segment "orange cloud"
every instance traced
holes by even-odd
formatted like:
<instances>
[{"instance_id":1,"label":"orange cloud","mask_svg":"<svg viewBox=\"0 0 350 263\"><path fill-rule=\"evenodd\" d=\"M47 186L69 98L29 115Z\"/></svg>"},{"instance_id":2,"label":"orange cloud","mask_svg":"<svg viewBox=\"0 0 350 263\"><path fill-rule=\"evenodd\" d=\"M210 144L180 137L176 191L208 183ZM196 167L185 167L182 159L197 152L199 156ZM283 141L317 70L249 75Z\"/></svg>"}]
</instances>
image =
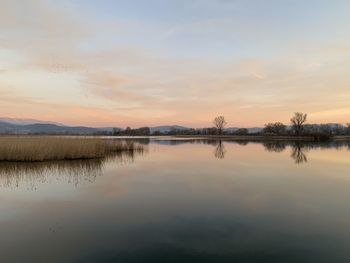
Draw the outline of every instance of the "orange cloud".
<instances>
[{"instance_id":1,"label":"orange cloud","mask_svg":"<svg viewBox=\"0 0 350 263\"><path fill-rule=\"evenodd\" d=\"M266 122L275 121L288 122L290 114L295 111L305 111L309 113L310 121L327 122L335 121L346 122L349 117L350 75L349 44L341 43L326 51L316 47L309 47L306 55L303 47L290 47L290 52L270 58L249 57L241 59L228 58L224 60L205 57L188 57L174 58L161 51L137 47L124 47L119 45L94 48L94 38L98 33L89 19L85 19L63 4L37 0L22 1L16 0L3 0L0 4L0 49L11 50L3 60L0 53L0 112L2 116L40 118L72 124L115 126L134 126L166 124L185 124L191 126L209 126L213 117L218 114L224 114L232 126L249 126L262 125ZM24 78L24 71L28 79L36 77L36 81L25 83L16 80ZM218 30L214 21L206 21L211 30ZM191 30L203 30L202 23L192 25ZM219 21L224 31L228 30L227 21ZM38 92L38 88L34 87L41 79L43 90ZM185 28L174 28L170 34L175 34ZM97 30L110 30L108 26ZM70 79L61 82L57 79ZM52 78L52 72L58 76ZM9 70L11 74L4 73Z\"/></svg>"}]
</instances>

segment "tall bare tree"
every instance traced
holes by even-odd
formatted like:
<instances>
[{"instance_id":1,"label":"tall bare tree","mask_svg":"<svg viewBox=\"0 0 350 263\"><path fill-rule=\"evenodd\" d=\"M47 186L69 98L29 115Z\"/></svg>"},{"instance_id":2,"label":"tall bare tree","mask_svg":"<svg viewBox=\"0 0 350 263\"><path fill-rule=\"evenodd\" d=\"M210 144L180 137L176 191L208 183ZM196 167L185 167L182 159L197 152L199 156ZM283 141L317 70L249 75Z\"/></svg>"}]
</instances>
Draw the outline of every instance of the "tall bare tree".
<instances>
[{"instance_id":1,"label":"tall bare tree","mask_svg":"<svg viewBox=\"0 0 350 263\"><path fill-rule=\"evenodd\" d=\"M302 133L303 129L303 124L306 122L307 116L308 115L300 112L295 112L293 117L290 120L292 124L293 129L297 135L300 135Z\"/></svg>"},{"instance_id":2,"label":"tall bare tree","mask_svg":"<svg viewBox=\"0 0 350 263\"><path fill-rule=\"evenodd\" d=\"M223 131L223 130L227 123L224 117L225 116L219 116L214 119L213 123L217 129L218 130L218 134L221 135Z\"/></svg>"}]
</instances>

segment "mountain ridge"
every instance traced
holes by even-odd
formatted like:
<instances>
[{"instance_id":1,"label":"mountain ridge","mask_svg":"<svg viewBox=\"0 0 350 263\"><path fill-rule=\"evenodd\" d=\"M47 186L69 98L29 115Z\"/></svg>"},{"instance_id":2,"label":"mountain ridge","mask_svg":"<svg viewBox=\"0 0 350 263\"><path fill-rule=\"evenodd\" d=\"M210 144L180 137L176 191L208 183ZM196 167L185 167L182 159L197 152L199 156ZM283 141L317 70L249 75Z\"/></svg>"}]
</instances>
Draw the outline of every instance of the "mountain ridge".
<instances>
[{"instance_id":1,"label":"mountain ridge","mask_svg":"<svg viewBox=\"0 0 350 263\"><path fill-rule=\"evenodd\" d=\"M93 134L104 133L113 131L114 127L99 127L77 126L72 126L66 125L59 123L47 122L38 120L30 119L22 119L0 118L0 134L88 134L86 135ZM163 133L167 133L173 130L187 130L192 128L187 127L179 125L162 125L158 126L150 127L149 126L151 133L158 132ZM248 128L248 132L256 132L261 130L262 128L254 127L256 128ZM224 129L227 131L234 131L240 129L235 127ZM123 128L115 127L115 129L123 130Z\"/></svg>"},{"instance_id":2,"label":"mountain ridge","mask_svg":"<svg viewBox=\"0 0 350 263\"><path fill-rule=\"evenodd\" d=\"M45 121L33 119L20 119L14 118L0 117L0 134L4 134L8 133L11 134L84 134L88 135L95 134L111 133L113 131L114 127L99 127L77 126L71 126L60 123L49 121ZM149 127L151 132L151 133L158 132L163 133L167 133L173 130L183 130L192 129L192 128L179 125L158 125L160 126ZM264 127L251 127L247 129L249 133L256 133L262 131ZM231 133L237 131L240 127L229 127L224 129L226 131ZM334 127L340 124L334 123L329 123L326 125L330 125ZM117 129L124 130L124 128L115 127ZM290 130L290 125L286 127Z\"/></svg>"},{"instance_id":3,"label":"mountain ridge","mask_svg":"<svg viewBox=\"0 0 350 263\"><path fill-rule=\"evenodd\" d=\"M38 124L54 124L60 126L67 126L61 123L50 121L46 121L34 119L20 118L14 118L4 117L0 117L0 122L4 122L17 125L21 125Z\"/></svg>"}]
</instances>

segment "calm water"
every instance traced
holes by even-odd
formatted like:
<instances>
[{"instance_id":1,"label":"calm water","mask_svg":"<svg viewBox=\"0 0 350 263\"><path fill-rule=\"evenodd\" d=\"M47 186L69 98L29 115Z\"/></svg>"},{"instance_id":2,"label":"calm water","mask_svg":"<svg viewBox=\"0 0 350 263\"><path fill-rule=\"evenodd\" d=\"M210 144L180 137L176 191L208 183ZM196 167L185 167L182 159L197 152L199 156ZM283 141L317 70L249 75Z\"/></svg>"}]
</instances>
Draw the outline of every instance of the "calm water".
<instances>
[{"instance_id":1,"label":"calm water","mask_svg":"<svg viewBox=\"0 0 350 263\"><path fill-rule=\"evenodd\" d=\"M192 140L160 140L142 141L147 149L142 155L130 154L99 161L64 162L33 164L0 163L0 242L1 262L255 262L350 262L350 144L344 143L321 144L273 143L244 143Z\"/></svg>"}]
</instances>

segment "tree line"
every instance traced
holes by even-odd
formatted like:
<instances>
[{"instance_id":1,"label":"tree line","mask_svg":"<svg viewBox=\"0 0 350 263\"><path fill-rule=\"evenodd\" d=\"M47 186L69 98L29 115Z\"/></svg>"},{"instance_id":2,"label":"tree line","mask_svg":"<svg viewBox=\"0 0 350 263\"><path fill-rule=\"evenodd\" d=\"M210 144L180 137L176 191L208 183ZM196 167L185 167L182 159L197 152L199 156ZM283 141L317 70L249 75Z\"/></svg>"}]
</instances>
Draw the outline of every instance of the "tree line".
<instances>
[{"instance_id":1,"label":"tree line","mask_svg":"<svg viewBox=\"0 0 350 263\"><path fill-rule=\"evenodd\" d=\"M306 124L307 118L307 114L299 112L295 112L290 121L291 126L287 126L280 122L270 123L266 124L262 132L267 135L294 135L301 136L305 135L318 136L329 136L327 137L336 136L343 136L350 135L350 123L345 125L339 124Z\"/></svg>"},{"instance_id":2,"label":"tree line","mask_svg":"<svg viewBox=\"0 0 350 263\"><path fill-rule=\"evenodd\" d=\"M201 128L197 128L179 129L173 128L168 131L163 132L159 131L153 131L152 133L150 127L144 127L133 129L129 127L122 129L114 128L112 132L103 132L103 135L122 136L147 136L154 135L152 136L173 135L218 135L257 135L272 136L277 135L284 136L282 135L295 136L312 136L327 137L344 135L342 136L350 135L350 122L346 125L338 124L307 124L307 114L299 112L297 112L290 118L290 124L286 125L280 122L267 123L262 130L255 132L249 132L248 128L230 129L225 128L228 124L224 116L219 116L213 119L213 127ZM102 136L102 133L98 134Z\"/></svg>"}]
</instances>

